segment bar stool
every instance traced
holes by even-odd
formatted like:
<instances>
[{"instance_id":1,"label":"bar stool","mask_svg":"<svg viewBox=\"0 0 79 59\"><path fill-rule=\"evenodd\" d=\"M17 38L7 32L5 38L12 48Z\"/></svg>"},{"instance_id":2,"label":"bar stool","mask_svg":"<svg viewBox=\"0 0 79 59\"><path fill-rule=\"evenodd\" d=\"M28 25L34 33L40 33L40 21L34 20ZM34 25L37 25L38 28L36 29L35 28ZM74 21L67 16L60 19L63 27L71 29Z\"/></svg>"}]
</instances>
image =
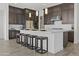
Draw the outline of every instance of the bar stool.
<instances>
[{"instance_id":1,"label":"bar stool","mask_svg":"<svg viewBox=\"0 0 79 59\"><path fill-rule=\"evenodd\" d=\"M24 46L25 34L24 33L20 33L20 44ZM23 38L24 36L24 40Z\"/></svg>"},{"instance_id":2,"label":"bar stool","mask_svg":"<svg viewBox=\"0 0 79 59\"><path fill-rule=\"evenodd\" d=\"M30 35L30 45L31 46L27 47L33 50L35 49L35 43L37 42L35 42L37 35Z\"/></svg>"},{"instance_id":3,"label":"bar stool","mask_svg":"<svg viewBox=\"0 0 79 59\"><path fill-rule=\"evenodd\" d=\"M48 37L38 36L37 38L36 36L36 40L35 47L36 47L35 51L39 53L43 54L47 52L48 52ZM46 50L43 46L43 43L45 39L46 41ZM40 44L39 45L39 43L40 43Z\"/></svg>"},{"instance_id":4,"label":"bar stool","mask_svg":"<svg viewBox=\"0 0 79 59\"><path fill-rule=\"evenodd\" d=\"M29 34L20 33L16 35L17 39L16 42L20 41L19 42L19 44L23 45L21 46L29 47L30 44L28 44L28 36L30 39L30 34ZM24 38L23 39L23 37L24 37Z\"/></svg>"},{"instance_id":5,"label":"bar stool","mask_svg":"<svg viewBox=\"0 0 79 59\"><path fill-rule=\"evenodd\" d=\"M26 47L28 47L29 46L28 39L30 35L31 34L25 34L24 45Z\"/></svg>"},{"instance_id":6,"label":"bar stool","mask_svg":"<svg viewBox=\"0 0 79 59\"><path fill-rule=\"evenodd\" d=\"M16 36L16 43L20 44L20 33L17 33Z\"/></svg>"},{"instance_id":7,"label":"bar stool","mask_svg":"<svg viewBox=\"0 0 79 59\"><path fill-rule=\"evenodd\" d=\"M27 48L30 48L31 44L31 35L30 34L26 34L26 42L27 40L26 44Z\"/></svg>"}]
</instances>

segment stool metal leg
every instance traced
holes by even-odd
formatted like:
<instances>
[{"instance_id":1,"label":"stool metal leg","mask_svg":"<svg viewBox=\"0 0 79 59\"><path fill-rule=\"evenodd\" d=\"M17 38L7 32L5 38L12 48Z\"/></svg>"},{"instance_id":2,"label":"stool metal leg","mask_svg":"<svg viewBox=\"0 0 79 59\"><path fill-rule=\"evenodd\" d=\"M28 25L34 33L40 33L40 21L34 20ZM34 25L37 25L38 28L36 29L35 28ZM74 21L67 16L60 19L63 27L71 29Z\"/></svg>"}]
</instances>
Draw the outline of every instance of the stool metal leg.
<instances>
[{"instance_id":1,"label":"stool metal leg","mask_svg":"<svg viewBox=\"0 0 79 59\"><path fill-rule=\"evenodd\" d=\"M37 50L38 46L38 39L36 39L35 42L35 50Z\"/></svg>"},{"instance_id":2,"label":"stool metal leg","mask_svg":"<svg viewBox=\"0 0 79 59\"><path fill-rule=\"evenodd\" d=\"M41 47L41 53L43 53L43 41L41 40L40 39L41 43L40 41Z\"/></svg>"},{"instance_id":3,"label":"stool metal leg","mask_svg":"<svg viewBox=\"0 0 79 59\"><path fill-rule=\"evenodd\" d=\"M16 36L16 43L19 43L20 42L17 34Z\"/></svg>"},{"instance_id":4,"label":"stool metal leg","mask_svg":"<svg viewBox=\"0 0 79 59\"><path fill-rule=\"evenodd\" d=\"M48 37L47 39L47 53L48 51Z\"/></svg>"},{"instance_id":5,"label":"stool metal leg","mask_svg":"<svg viewBox=\"0 0 79 59\"><path fill-rule=\"evenodd\" d=\"M38 47L38 38L37 40L37 49Z\"/></svg>"},{"instance_id":6,"label":"stool metal leg","mask_svg":"<svg viewBox=\"0 0 79 59\"><path fill-rule=\"evenodd\" d=\"M37 38L35 41L35 51L37 47Z\"/></svg>"},{"instance_id":7,"label":"stool metal leg","mask_svg":"<svg viewBox=\"0 0 79 59\"><path fill-rule=\"evenodd\" d=\"M27 47L28 43L28 38L29 37L25 36L25 47Z\"/></svg>"},{"instance_id":8,"label":"stool metal leg","mask_svg":"<svg viewBox=\"0 0 79 59\"><path fill-rule=\"evenodd\" d=\"M31 42L32 38L30 38L30 47L32 45Z\"/></svg>"},{"instance_id":9,"label":"stool metal leg","mask_svg":"<svg viewBox=\"0 0 79 59\"><path fill-rule=\"evenodd\" d=\"M27 39L27 47L30 48L31 44L31 39L30 35ZM29 41L30 39L30 43Z\"/></svg>"},{"instance_id":10,"label":"stool metal leg","mask_svg":"<svg viewBox=\"0 0 79 59\"><path fill-rule=\"evenodd\" d=\"M25 46L26 42L26 36L24 34L24 39L23 46Z\"/></svg>"},{"instance_id":11,"label":"stool metal leg","mask_svg":"<svg viewBox=\"0 0 79 59\"><path fill-rule=\"evenodd\" d=\"M28 36L27 38L27 43L26 43L28 47Z\"/></svg>"},{"instance_id":12,"label":"stool metal leg","mask_svg":"<svg viewBox=\"0 0 79 59\"><path fill-rule=\"evenodd\" d=\"M20 44L20 35L18 39L18 40Z\"/></svg>"},{"instance_id":13,"label":"stool metal leg","mask_svg":"<svg viewBox=\"0 0 79 59\"><path fill-rule=\"evenodd\" d=\"M21 47L22 45L22 34L21 36Z\"/></svg>"},{"instance_id":14,"label":"stool metal leg","mask_svg":"<svg viewBox=\"0 0 79 59\"><path fill-rule=\"evenodd\" d=\"M33 48L33 37L32 39L32 50Z\"/></svg>"}]
</instances>

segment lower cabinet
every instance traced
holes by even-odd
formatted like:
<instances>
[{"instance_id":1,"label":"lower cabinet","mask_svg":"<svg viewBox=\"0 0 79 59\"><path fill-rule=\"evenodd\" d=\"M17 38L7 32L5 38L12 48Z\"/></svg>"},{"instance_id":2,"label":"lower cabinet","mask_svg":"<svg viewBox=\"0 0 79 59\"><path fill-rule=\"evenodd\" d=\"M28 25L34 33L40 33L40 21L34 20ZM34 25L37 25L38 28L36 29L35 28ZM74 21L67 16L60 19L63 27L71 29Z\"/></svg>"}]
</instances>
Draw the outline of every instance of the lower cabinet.
<instances>
[{"instance_id":1,"label":"lower cabinet","mask_svg":"<svg viewBox=\"0 0 79 59\"><path fill-rule=\"evenodd\" d=\"M67 46L68 42L72 42L73 44L74 40L74 31L70 31L68 32L64 32L63 35L63 47L65 48Z\"/></svg>"},{"instance_id":2,"label":"lower cabinet","mask_svg":"<svg viewBox=\"0 0 79 59\"><path fill-rule=\"evenodd\" d=\"M68 32L64 32L63 35L63 47L65 48L67 46L68 42Z\"/></svg>"},{"instance_id":3,"label":"lower cabinet","mask_svg":"<svg viewBox=\"0 0 79 59\"><path fill-rule=\"evenodd\" d=\"M9 39L15 39L16 38L16 34L20 32L21 31L13 30L9 30Z\"/></svg>"},{"instance_id":4,"label":"lower cabinet","mask_svg":"<svg viewBox=\"0 0 79 59\"><path fill-rule=\"evenodd\" d=\"M69 33L68 31L68 41L70 42L74 42L74 31L70 31Z\"/></svg>"}]
</instances>

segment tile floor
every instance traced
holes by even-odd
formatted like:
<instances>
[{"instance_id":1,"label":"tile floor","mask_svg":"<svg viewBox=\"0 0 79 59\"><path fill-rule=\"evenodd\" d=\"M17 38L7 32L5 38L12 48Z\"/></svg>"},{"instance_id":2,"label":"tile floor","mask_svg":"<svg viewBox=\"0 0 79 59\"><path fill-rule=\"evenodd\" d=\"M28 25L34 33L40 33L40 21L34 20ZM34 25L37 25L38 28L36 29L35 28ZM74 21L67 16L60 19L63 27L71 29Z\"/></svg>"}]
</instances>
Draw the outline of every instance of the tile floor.
<instances>
[{"instance_id":1,"label":"tile floor","mask_svg":"<svg viewBox=\"0 0 79 59\"><path fill-rule=\"evenodd\" d=\"M34 50L31 50L26 47L21 46L21 45L16 43L15 39L11 39L13 40L0 40L0 56L79 56L79 44L75 44L69 43L67 47L63 50L55 54L49 53L41 54L37 53L36 54Z\"/></svg>"}]
</instances>

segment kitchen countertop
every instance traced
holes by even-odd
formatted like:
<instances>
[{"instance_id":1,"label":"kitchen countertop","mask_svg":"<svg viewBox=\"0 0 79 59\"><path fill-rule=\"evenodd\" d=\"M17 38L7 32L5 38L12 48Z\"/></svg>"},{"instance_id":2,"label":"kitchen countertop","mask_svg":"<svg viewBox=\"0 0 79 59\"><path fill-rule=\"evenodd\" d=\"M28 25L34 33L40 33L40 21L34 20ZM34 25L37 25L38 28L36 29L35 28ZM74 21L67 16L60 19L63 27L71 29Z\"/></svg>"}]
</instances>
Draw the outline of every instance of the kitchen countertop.
<instances>
[{"instance_id":1,"label":"kitchen countertop","mask_svg":"<svg viewBox=\"0 0 79 59\"><path fill-rule=\"evenodd\" d=\"M55 30L57 29L49 30L27 30L23 29L23 31L27 31L36 32L56 32L54 33L59 32L65 32L72 31L74 30L69 30L59 29ZM20 31L21 31L21 30L20 29Z\"/></svg>"}]
</instances>

